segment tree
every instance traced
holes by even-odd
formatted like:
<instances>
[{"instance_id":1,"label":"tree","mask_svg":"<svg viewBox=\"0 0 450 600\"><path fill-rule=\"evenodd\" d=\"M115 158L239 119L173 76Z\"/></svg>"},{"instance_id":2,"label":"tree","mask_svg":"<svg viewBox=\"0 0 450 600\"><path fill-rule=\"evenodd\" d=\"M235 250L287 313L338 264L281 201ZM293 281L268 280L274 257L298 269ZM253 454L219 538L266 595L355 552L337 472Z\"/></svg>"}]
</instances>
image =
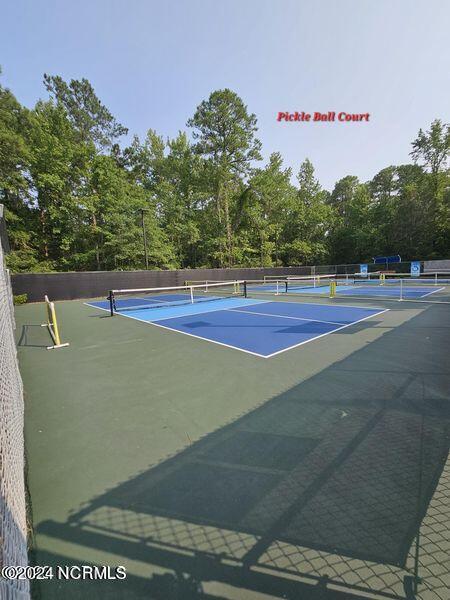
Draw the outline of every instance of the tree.
<instances>
[{"instance_id":1,"label":"tree","mask_svg":"<svg viewBox=\"0 0 450 600\"><path fill-rule=\"evenodd\" d=\"M321 187L315 176L314 167L308 158L301 165L297 177L299 187L295 194L291 195L291 200L286 213L282 233L283 244L281 248L285 265L300 264L311 264L315 262L320 262L327 258L329 252L328 245L328 236L332 221L332 211L328 203L328 194Z\"/></svg>"},{"instance_id":2,"label":"tree","mask_svg":"<svg viewBox=\"0 0 450 600\"><path fill-rule=\"evenodd\" d=\"M92 142L102 149L111 147L114 141L121 136L127 134L128 130L116 120L107 108L101 103L89 81L85 79L77 80L72 79L68 84L59 76L44 75L44 84L51 97L55 99L56 103L65 109L72 125L79 134L81 142Z\"/></svg>"},{"instance_id":3,"label":"tree","mask_svg":"<svg viewBox=\"0 0 450 600\"><path fill-rule=\"evenodd\" d=\"M434 231L432 256L447 256L450 249L450 225L449 221L450 211L448 190L450 183L448 160L450 149L450 125L445 125L439 119L432 122L429 132L425 133L420 129L417 137L412 144L413 149L411 155L416 163L421 162L430 174L426 179L422 191L423 197L428 197L427 206L429 218L433 223L429 231Z\"/></svg>"},{"instance_id":4,"label":"tree","mask_svg":"<svg viewBox=\"0 0 450 600\"><path fill-rule=\"evenodd\" d=\"M361 184L356 176L347 176L337 182L329 199L330 205L334 211L333 224L330 233L330 249L332 262L341 263L354 263L369 260L374 236L371 219L371 205L370 186L366 184Z\"/></svg>"},{"instance_id":5,"label":"tree","mask_svg":"<svg viewBox=\"0 0 450 600\"><path fill-rule=\"evenodd\" d=\"M45 84L51 98L30 109L21 106L11 91L0 86L0 200L5 206L12 251L6 259L14 271L106 269L139 269L144 262L140 215L143 207L149 244L149 263L152 268L318 264L328 262L353 263L370 260L373 255L400 253L404 260L448 257L450 253L450 219L449 126L436 119L427 132L420 130L412 145L413 164L387 166L366 183L348 175L337 181L331 194L322 189L308 158L301 163L295 183L280 154L274 152L263 167L256 166L261 157L256 118L232 90L215 90L197 109L187 125L192 129L193 143L184 131L168 141L151 128L142 142L137 136L122 150L118 138L127 131L103 104L87 79L64 81L61 77L45 75Z\"/></svg>"},{"instance_id":6,"label":"tree","mask_svg":"<svg viewBox=\"0 0 450 600\"><path fill-rule=\"evenodd\" d=\"M32 232L35 219L29 203L29 170L30 153L24 135L27 128L27 112L16 99L11 91L0 85L0 203L4 204L10 244L12 252L8 257L8 264L18 269L34 269L38 262L37 251L32 241Z\"/></svg>"},{"instance_id":7,"label":"tree","mask_svg":"<svg viewBox=\"0 0 450 600\"><path fill-rule=\"evenodd\" d=\"M249 114L242 100L231 90L226 89L213 92L208 99L199 105L194 115L188 122L188 126L194 129L193 136L196 141L195 151L206 159L205 172L208 178L216 212L218 249L215 254L220 265L233 265L233 212L235 200L242 192L242 185L250 174L252 161L260 160L261 143L255 137L257 129L255 114Z\"/></svg>"},{"instance_id":8,"label":"tree","mask_svg":"<svg viewBox=\"0 0 450 600\"><path fill-rule=\"evenodd\" d=\"M279 264L280 256L280 238L287 211L294 193L294 189L290 182L291 174L291 168L282 169L283 162L280 153L274 153L270 156L268 165L262 169L256 169L249 182L249 189L252 193L248 196L246 204L247 216L247 227L257 235L250 236L251 244L247 252L247 260L252 261L252 256L258 259L258 266L270 266Z\"/></svg>"},{"instance_id":9,"label":"tree","mask_svg":"<svg viewBox=\"0 0 450 600\"><path fill-rule=\"evenodd\" d=\"M113 157L107 156L97 156L93 162L86 193L81 201L87 218L82 242L79 246L80 251L77 256L79 268L116 269L142 268L144 255L140 216L141 209L146 207L145 218L149 252L149 265L153 268L172 268L176 266L172 248L158 222L155 202L149 201L145 190L130 180L128 173L117 165ZM86 262L82 266L81 261Z\"/></svg>"},{"instance_id":10,"label":"tree","mask_svg":"<svg viewBox=\"0 0 450 600\"><path fill-rule=\"evenodd\" d=\"M9 89L3 88L0 84L0 195L1 201L13 197L19 197L23 199L27 194L27 172L29 157L29 152L23 134L26 117L26 113Z\"/></svg>"},{"instance_id":11,"label":"tree","mask_svg":"<svg viewBox=\"0 0 450 600\"><path fill-rule=\"evenodd\" d=\"M177 257L177 266L189 266L197 261L198 243L200 239L199 226L199 207L202 196L200 190L200 175L203 159L193 151L186 134L181 132L176 139L166 142L150 129L142 145L138 138L134 138L132 145L125 150L126 164L134 180L148 192L148 197L155 199L159 222L172 246Z\"/></svg>"},{"instance_id":12,"label":"tree","mask_svg":"<svg viewBox=\"0 0 450 600\"><path fill-rule=\"evenodd\" d=\"M77 133L70 121L64 108L55 104L51 101L45 102L40 101L30 113L26 137L30 152L29 170L30 176L30 193L32 197L32 206L37 215L38 223L35 232L35 236L39 251L40 260L50 267L64 268L70 260L70 255L79 227L82 210L78 201L80 189L87 174L88 165L94 154L94 146L79 143Z\"/></svg>"},{"instance_id":13,"label":"tree","mask_svg":"<svg viewBox=\"0 0 450 600\"><path fill-rule=\"evenodd\" d=\"M433 175L437 175L441 171L445 171L450 150L450 125L444 125L439 119L432 122L429 132L424 132L420 129L417 137L412 144L413 149L410 154L415 162L422 161L424 165Z\"/></svg>"}]
</instances>

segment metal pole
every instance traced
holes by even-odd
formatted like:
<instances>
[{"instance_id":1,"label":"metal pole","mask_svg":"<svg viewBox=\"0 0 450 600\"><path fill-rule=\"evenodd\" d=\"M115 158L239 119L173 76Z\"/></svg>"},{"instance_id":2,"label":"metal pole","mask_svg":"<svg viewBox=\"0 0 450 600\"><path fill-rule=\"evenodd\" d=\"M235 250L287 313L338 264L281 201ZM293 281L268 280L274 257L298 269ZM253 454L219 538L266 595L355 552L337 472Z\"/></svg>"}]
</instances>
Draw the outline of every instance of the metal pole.
<instances>
[{"instance_id":1,"label":"metal pole","mask_svg":"<svg viewBox=\"0 0 450 600\"><path fill-rule=\"evenodd\" d=\"M108 298L110 305L110 316L114 316L114 312L115 308L114 303L114 295L112 289L109 293Z\"/></svg>"},{"instance_id":2,"label":"metal pole","mask_svg":"<svg viewBox=\"0 0 450 600\"><path fill-rule=\"evenodd\" d=\"M144 248L145 262L145 267L147 271L148 269L148 256L147 241L145 224L144 213L148 210L143 208L139 210L141 210L142 227L143 233Z\"/></svg>"}]
</instances>

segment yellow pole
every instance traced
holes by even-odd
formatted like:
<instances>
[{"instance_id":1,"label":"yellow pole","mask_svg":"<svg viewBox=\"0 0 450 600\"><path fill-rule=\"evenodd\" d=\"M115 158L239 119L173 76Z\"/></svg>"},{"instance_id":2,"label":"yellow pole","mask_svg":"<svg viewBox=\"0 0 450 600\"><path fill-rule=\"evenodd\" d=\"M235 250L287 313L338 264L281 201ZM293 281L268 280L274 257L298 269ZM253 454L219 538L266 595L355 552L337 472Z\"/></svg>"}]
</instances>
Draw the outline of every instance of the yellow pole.
<instances>
[{"instance_id":1,"label":"yellow pole","mask_svg":"<svg viewBox=\"0 0 450 600\"><path fill-rule=\"evenodd\" d=\"M64 347L70 345L67 343L61 343L55 308L54 303L50 301L45 294L45 300L47 312L47 322L41 325L47 327L54 344L53 346L48 346L47 349L50 349Z\"/></svg>"},{"instance_id":2,"label":"yellow pole","mask_svg":"<svg viewBox=\"0 0 450 600\"><path fill-rule=\"evenodd\" d=\"M52 325L55 338L55 344L58 346L62 345L61 344L56 316L55 309L53 302L50 302L51 321L51 325Z\"/></svg>"}]
</instances>

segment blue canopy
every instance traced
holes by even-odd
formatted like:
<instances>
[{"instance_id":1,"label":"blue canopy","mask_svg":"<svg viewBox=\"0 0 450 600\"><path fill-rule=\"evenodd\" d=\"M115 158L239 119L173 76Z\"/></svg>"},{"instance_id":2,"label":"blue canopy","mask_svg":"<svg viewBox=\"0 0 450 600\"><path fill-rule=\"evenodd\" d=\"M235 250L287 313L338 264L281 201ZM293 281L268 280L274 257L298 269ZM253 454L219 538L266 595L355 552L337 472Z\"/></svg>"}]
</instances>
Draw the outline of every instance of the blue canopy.
<instances>
[{"instance_id":1,"label":"blue canopy","mask_svg":"<svg viewBox=\"0 0 450 600\"><path fill-rule=\"evenodd\" d=\"M400 255L394 255L390 256L378 256L373 258L373 262L376 264L380 264L395 263L401 262L401 258Z\"/></svg>"}]
</instances>

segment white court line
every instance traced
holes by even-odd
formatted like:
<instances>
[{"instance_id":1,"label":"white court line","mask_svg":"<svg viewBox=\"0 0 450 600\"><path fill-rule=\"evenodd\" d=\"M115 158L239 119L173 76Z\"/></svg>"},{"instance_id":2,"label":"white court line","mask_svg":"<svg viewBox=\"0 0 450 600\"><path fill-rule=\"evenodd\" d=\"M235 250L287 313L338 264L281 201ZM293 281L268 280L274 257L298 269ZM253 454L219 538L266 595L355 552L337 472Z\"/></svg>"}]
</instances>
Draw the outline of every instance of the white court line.
<instances>
[{"instance_id":1,"label":"white court line","mask_svg":"<svg viewBox=\"0 0 450 600\"><path fill-rule=\"evenodd\" d=\"M334 329L330 331L303 341L270 354L266 355L261 354L244 349L240 347L231 345L204 337L193 334L177 329L161 325L155 322L151 322L150 324L172 331L217 344L223 346L234 349L256 356L267 359L315 340L345 328L379 315L385 312L389 311L389 309L386 309L345 325ZM233 309L222 309L229 312L233 311ZM271 316L280 316L278 315L268 315ZM132 319L136 317L128 317Z\"/></svg>"},{"instance_id":2,"label":"white court line","mask_svg":"<svg viewBox=\"0 0 450 600\"><path fill-rule=\"evenodd\" d=\"M243 310L239 309L233 309L226 309L231 312L238 312L246 314L252 314L256 315L269 316L279 318L291 319L312 322L316 322L335 325L341 325L341 322L336 322L317 319L309 318L305 318L289 316L267 313L248 311Z\"/></svg>"},{"instance_id":3,"label":"white court line","mask_svg":"<svg viewBox=\"0 0 450 600\"><path fill-rule=\"evenodd\" d=\"M89 306L93 308L105 311L109 313L110 313L110 309L103 308L89 303L87 302L83 302L84 305Z\"/></svg>"},{"instance_id":4,"label":"white court line","mask_svg":"<svg viewBox=\"0 0 450 600\"><path fill-rule=\"evenodd\" d=\"M232 310L227 308L218 308L213 310L194 312L190 312L185 314L181 314L167 317L159 317L157 321L162 320L167 320L185 317L186 316L192 316L204 314L208 314L212 312L216 312L226 310ZM251 300L241 306L252 306L266 303L270 301L267 301L254 299L253 301ZM103 308L84 302L85 305L98 309L103 310L110 313L110 309ZM114 311L114 315L125 316L130 316L124 313L128 311ZM160 307L148 307L143 309L136 309L139 310L160 310ZM154 323L155 321L139 319L136 316L136 319L143 322ZM177 305L180 306L189 306L189 303L184 305Z\"/></svg>"},{"instance_id":5,"label":"white court line","mask_svg":"<svg viewBox=\"0 0 450 600\"><path fill-rule=\"evenodd\" d=\"M169 327L155 322L151 322L149 323L153 325L176 333L180 333L191 337L199 339L229 348L235 349L261 358L268 358L269 356L250 351L245 349L241 347L235 346L221 342L205 337L193 334L174 328ZM216 312L215 310L210 312ZM133 316L128 318L134 318ZM227 310L226 308L222 310ZM148 321L144 321L148 323Z\"/></svg>"},{"instance_id":6,"label":"white court line","mask_svg":"<svg viewBox=\"0 0 450 600\"><path fill-rule=\"evenodd\" d=\"M277 355L310 342L343 329L354 325L358 323L379 315L386 312L391 309L385 309L381 311L368 316L353 322L337 328L325 333L319 335L312 338L291 346L265 356L265 358L270 358Z\"/></svg>"},{"instance_id":7,"label":"white court line","mask_svg":"<svg viewBox=\"0 0 450 600\"><path fill-rule=\"evenodd\" d=\"M363 308L359 305L345 305L340 303L338 304L330 302L301 302L302 306L328 306L335 307L337 306L347 308ZM300 304L295 298L293 301L285 301L284 299L280 301L274 300L268 301L264 300L263 303L268 302L274 303L279 302L287 304ZM374 310L378 310L382 307L364 306L363 309ZM335 296L334 300L348 300L349 297ZM317 298L319 301L325 297L318 295ZM372 299L375 300L375 297L369 298L362 298L368 300ZM360 296L356 298L359 300L361 300ZM385 300L382 297L381 300Z\"/></svg>"},{"instance_id":8,"label":"white court line","mask_svg":"<svg viewBox=\"0 0 450 600\"><path fill-rule=\"evenodd\" d=\"M421 298L425 297L440 291L445 290L445 289L446 288L442 287L427 293L421 296Z\"/></svg>"},{"instance_id":9,"label":"white court line","mask_svg":"<svg viewBox=\"0 0 450 600\"><path fill-rule=\"evenodd\" d=\"M206 314L213 312L225 311L234 310L229 308L218 308L212 310L196 312L189 313L183 314L167 317L162 317L156 320L158 321L163 320L167 320L191 316ZM241 306L254 306L266 303L270 301L263 301L254 299L256 300L250 302ZM155 322L154 320L150 322ZM116 313L119 314L121 313Z\"/></svg>"},{"instance_id":10,"label":"white court line","mask_svg":"<svg viewBox=\"0 0 450 600\"><path fill-rule=\"evenodd\" d=\"M324 306L350 308L352 309L357 308L362 308L360 305L349 305L326 302L302 302L301 306ZM249 299L248 297L245 306L269 303L275 303L280 302L275 300L269 300ZM84 302L83 304L109 312L111 310L98 307L87 302ZM368 306L364 306L363 308L369 310L378 310L382 307ZM300 304L296 301L287 301L281 300L281 304ZM340 297L335 297L335 300L345 300L342 296ZM230 310L228 309L216 309L208 312L214 312L217 310ZM167 317L167 319L176 318L185 315L179 315L176 317ZM373 297L371 298L362 298L365 299L374 299ZM191 313L194 314L203 314L201 313ZM383 301L387 298L381 298ZM320 295L318 299L321 299ZM117 314L122 314L118 312Z\"/></svg>"},{"instance_id":11,"label":"white court line","mask_svg":"<svg viewBox=\"0 0 450 600\"><path fill-rule=\"evenodd\" d=\"M187 336L202 340L222 346L233 349L255 356L262 358L267 359L320 338L356 324L389 311L391 309L385 309L363 318L314 337L309 339L285 348L271 354L265 355L250 351L237 346L235 346L186 332L163 325L158 324L157 322L144 320L121 313L114 313L121 316L159 327L176 333L180 333ZM195 313L198 314L207 314L210 312L217 312L220 310L231 311L234 309L219 309L205 313ZM85 303L84 304L98 309L99 307ZM102 310L109 312L111 312L107 309L100 308ZM308 303L314 306L318 306L316 304ZM329 304L327 306L333 306L335 305ZM357 307L347 307L350 308L359 308ZM192 316L190 315L181 315L184 316ZM269 315L272 316L280 316L278 315Z\"/></svg>"},{"instance_id":12,"label":"white court line","mask_svg":"<svg viewBox=\"0 0 450 600\"><path fill-rule=\"evenodd\" d=\"M179 333L229 348L234 349L262 358L267 358L266 355L261 354L244 349L240 347L231 345L207 338L186 332L160 324L154 321L149 321L118 312L113 313L118 316L121 316L159 327L175 333ZM224 308L211 311L198 313L193 313L186 315L178 315L178 317L170 317L167 319L199 315L204 314L208 314L211 312L217 312L221 310L229 310ZM88 306L102 310L110 313L110 310L86 303L82 303ZM257 304L255 301L252 305ZM260 301L257 303L265 303ZM160 320L166 320L165 318Z\"/></svg>"}]
</instances>

